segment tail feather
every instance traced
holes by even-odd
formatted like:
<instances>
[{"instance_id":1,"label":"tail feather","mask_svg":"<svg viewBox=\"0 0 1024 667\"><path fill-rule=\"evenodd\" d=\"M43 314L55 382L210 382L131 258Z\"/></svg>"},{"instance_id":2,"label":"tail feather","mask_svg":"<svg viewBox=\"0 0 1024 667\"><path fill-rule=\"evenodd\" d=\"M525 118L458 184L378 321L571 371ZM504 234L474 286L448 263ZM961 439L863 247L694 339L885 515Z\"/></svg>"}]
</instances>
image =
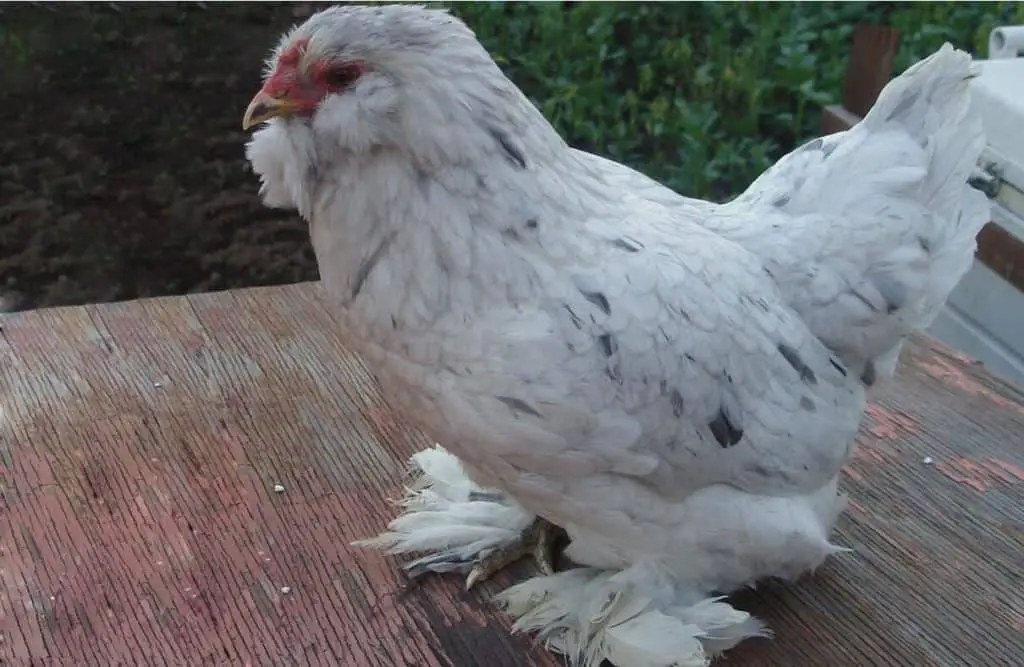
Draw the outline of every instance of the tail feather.
<instances>
[{"instance_id":1,"label":"tail feather","mask_svg":"<svg viewBox=\"0 0 1024 667\"><path fill-rule=\"evenodd\" d=\"M780 160L734 202L723 207L721 233L755 249L790 303L818 336L869 384L892 376L904 337L929 325L972 263L978 233L991 216L987 198L967 183L986 143L980 118L972 112L969 81L978 72L969 54L946 45L890 82L862 122L847 131L814 140Z\"/></svg>"},{"instance_id":2,"label":"tail feather","mask_svg":"<svg viewBox=\"0 0 1024 667\"><path fill-rule=\"evenodd\" d=\"M887 377L893 373L904 333L926 328L940 312L950 294L971 266L977 246L976 237L990 218L991 209L988 199L968 182L986 143L981 118L972 112L968 81L978 75L979 70L969 54L955 49L948 42L939 51L912 66L887 86L861 124L865 131L884 135L892 125L900 127L928 153L926 175L914 198L926 211L916 231L928 257L927 277L893 345L875 360L876 372Z\"/></svg>"},{"instance_id":3,"label":"tail feather","mask_svg":"<svg viewBox=\"0 0 1024 667\"><path fill-rule=\"evenodd\" d=\"M980 72L968 53L956 50L947 43L938 52L914 65L887 85L861 125L866 132L884 134L894 125L901 128L929 154L926 175L914 198L933 214L929 239L937 265L953 254L965 270L969 262L962 259L973 254L974 238L988 219L990 207L984 195L969 185L968 181L985 146L985 138L980 116L971 112L969 81Z\"/></svg>"}]
</instances>

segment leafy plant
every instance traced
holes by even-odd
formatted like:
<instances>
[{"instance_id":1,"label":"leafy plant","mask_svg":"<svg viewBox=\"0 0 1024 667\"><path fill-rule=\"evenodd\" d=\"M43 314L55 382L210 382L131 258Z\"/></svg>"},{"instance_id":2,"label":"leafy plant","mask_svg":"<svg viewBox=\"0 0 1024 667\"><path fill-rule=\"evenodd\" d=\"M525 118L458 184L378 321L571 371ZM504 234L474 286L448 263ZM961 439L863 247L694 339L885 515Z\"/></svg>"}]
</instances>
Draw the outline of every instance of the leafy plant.
<instances>
[{"instance_id":1,"label":"leafy plant","mask_svg":"<svg viewBox=\"0 0 1024 667\"><path fill-rule=\"evenodd\" d=\"M839 100L854 26L861 21L889 24L901 30L902 42L896 65L898 71L935 50L945 41L984 56L989 31L997 24L1024 23L1024 5L1008 2L986 3L481 3L449 3L452 11L469 23L509 76L524 90L572 145L623 161L689 195L723 199L741 192L757 175L800 141L817 134L821 106Z\"/></svg>"}]
</instances>

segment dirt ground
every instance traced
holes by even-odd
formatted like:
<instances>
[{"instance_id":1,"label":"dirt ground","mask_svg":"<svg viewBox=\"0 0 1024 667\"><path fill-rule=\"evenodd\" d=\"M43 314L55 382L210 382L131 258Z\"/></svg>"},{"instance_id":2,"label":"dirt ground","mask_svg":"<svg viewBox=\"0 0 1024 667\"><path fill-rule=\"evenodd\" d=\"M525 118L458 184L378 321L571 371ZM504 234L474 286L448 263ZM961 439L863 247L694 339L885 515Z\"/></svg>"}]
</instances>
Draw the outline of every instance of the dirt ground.
<instances>
[{"instance_id":1,"label":"dirt ground","mask_svg":"<svg viewBox=\"0 0 1024 667\"><path fill-rule=\"evenodd\" d=\"M312 5L248 4L140 4L94 3L47 5L26 4L0 7L0 215L0 307L11 310L316 279L317 272L304 223L293 215L264 208L257 198L258 182L245 163L241 114L258 86L263 59L281 32L310 13Z\"/></svg>"}]
</instances>

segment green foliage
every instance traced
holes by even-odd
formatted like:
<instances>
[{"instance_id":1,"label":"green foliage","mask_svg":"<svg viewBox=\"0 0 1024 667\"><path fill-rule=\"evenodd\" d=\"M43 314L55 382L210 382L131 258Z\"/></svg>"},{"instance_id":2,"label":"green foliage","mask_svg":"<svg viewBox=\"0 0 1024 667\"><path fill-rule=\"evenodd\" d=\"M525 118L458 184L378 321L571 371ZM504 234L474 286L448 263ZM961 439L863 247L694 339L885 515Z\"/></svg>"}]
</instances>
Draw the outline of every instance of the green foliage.
<instances>
[{"instance_id":1,"label":"green foliage","mask_svg":"<svg viewBox=\"0 0 1024 667\"><path fill-rule=\"evenodd\" d=\"M443 2L470 25L501 65L572 145L625 162L687 194L716 199L732 197L794 145L817 133L821 106L839 101L854 26L861 21L888 24L902 31L896 71L936 50L945 41L983 56L990 30L998 24L1024 24L1024 4L1013 2L959 3L828 2L824 3L708 2L677 3L527 2ZM67 7L37 3L35 9L0 13L0 55L8 65L0 73L5 96L29 83L69 89L100 87L134 90L141 75L132 54L153 40L135 24L152 23L165 35L174 35L168 63L151 74L167 89L186 88L190 70L216 72L228 62L220 52L233 48L225 32L238 21L269 22L272 33L305 16L290 11L298 5L211 4L209 9L194 3L98 4L72 21ZM166 125L169 132L184 131L171 113L157 128L146 126L136 143L151 145L149 133ZM328 3L313 2L307 11Z\"/></svg>"},{"instance_id":2,"label":"green foliage","mask_svg":"<svg viewBox=\"0 0 1024 667\"><path fill-rule=\"evenodd\" d=\"M296 3L0 3L0 177L0 291L22 308L286 282L317 277L305 222L263 206L242 152L241 114L259 83L261 63L282 32L328 2ZM859 21L887 23L903 31L897 69L935 50L945 39L983 55L993 25L1024 24L1024 5L1009 3L927 3L785 4L712 2L687 4L513 3L462 3L455 6L509 73L573 145L621 160L688 194L720 200L735 194L795 143L817 133L821 105L839 100L853 26Z\"/></svg>"},{"instance_id":3,"label":"green foliage","mask_svg":"<svg viewBox=\"0 0 1024 667\"><path fill-rule=\"evenodd\" d=\"M818 133L820 107L839 100L853 28L859 20L887 24L902 30L902 44L897 63L898 71L947 42L984 56L989 31L997 24L1024 23L1024 10L1019 3L586 3L451 3L451 10L467 22L509 75L573 145L625 162L687 194L722 199L740 192L766 168L798 142Z\"/></svg>"}]
</instances>

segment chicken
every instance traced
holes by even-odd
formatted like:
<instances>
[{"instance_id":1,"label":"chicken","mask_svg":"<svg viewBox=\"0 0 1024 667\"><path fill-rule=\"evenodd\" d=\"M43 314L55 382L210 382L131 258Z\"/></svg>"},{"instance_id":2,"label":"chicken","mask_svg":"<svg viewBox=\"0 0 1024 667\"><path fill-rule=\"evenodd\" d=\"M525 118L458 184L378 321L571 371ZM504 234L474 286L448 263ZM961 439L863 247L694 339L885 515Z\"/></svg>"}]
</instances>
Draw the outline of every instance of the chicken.
<instances>
[{"instance_id":1,"label":"chicken","mask_svg":"<svg viewBox=\"0 0 1024 667\"><path fill-rule=\"evenodd\" d=\"M988 218L988 201L966 183L984 142L979 122L969 114L970 57L947 46L891 82L863 123L849 131L813 141L779 161L740 197L724 206L686 198L622 165L569 148L539 112L503 74L464 23L439 10L398 5L328 9L285 35L269 59L265 83L245 112L243 127L261 125L246 148L266 205L295 209L308 221L322 281L347 341L357 349L400 416L445 443L412 457L422 477L408 489L403 512L381 536L363 543L395 553L427 552L408 566L412 573L468 571L471 584L522 553L535 553L544 573L506 590L499 597L520 630L537 630L548 646L579 666L659 667L700 665L744 639L768 633L762 623L718 597L767 577L796 578L842 549L828 540L846 499L838 491L838 475L851 450L870 386L892 374L904 336L928 324L972 260L976 235ZM554 573L546 553L552 525L566 531L572 569Z\"/></svg>"}]
</instances>

